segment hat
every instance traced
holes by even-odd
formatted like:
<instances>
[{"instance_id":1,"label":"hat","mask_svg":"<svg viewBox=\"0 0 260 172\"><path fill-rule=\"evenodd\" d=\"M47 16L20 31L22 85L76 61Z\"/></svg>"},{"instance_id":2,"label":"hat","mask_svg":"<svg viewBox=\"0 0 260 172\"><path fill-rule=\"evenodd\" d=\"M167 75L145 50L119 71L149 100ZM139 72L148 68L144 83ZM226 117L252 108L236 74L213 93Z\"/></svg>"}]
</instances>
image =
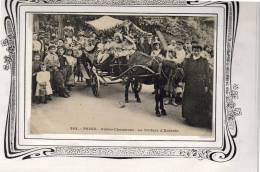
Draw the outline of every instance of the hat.
<instances>
[{"instance_id":1,"label":"hat","mask_svg":"<svg viewBox=\"0 0 260 172\"><path fill-rule=\"evenodd\" d=\"M34 57L37 56L42 56L38 53L36 53L35 52Z\"/></svg>"},{"instance_id":2,"label":"hat","mask_svg":"<svg viewBox=\"0 0 260 172\"><path fill-rule=\"evenodd\" d=\"M44 36L45 35L41 34L40 33L39 38L44 38Z\"/></svg>"},{"instance_id":3,"label":"hat","mask_svg":"<svg viewBox=\"0 0 260 172\"><path fill-rule=\"evenodd\" d=\"M148 33L147 35L148 37L152 37L154 35L152 33Z\"/></svg>"},{"instance_id":4,"label":"hat","mask_svg":"<svg viewBox=\"0 0 260 172\"><path fill-rule=\"evenodd\" d=\"M156 40L153 42L153 45L158 44L160 44L160 41Z\"/></svg>"},{"instance_id":5,"label":"hat","mask_svg":"<svg viewBox=\"0 0 260 172\"><path fill-rule=\"evenodd\" d=\"M176 40L173 39L172 41L171 39L171 43L176 43Z\"/></svg>"},{"instance_id":6,"label":"hat","mask_svg":"<svg viewBox=\"0 0 260 172\"><path fill-rule=\"evenodd\" d=\"M185 43L183 41L179 40L175 43L183 45Z\"/></svg>"},{"instance_id":7,"label":"hat","mask_svg":"<svg viewBox=\"0 0 260 172\"><path fill-rule=\"evenodd\" d=\"M200 45L194 45L192 46L192 50L195 49L200 49L200 52L202 50L202 46Z\"/></svg>"},{"instance_id":8,"label":"hat","mask_svg":"<svg viewBox=\"0 0 260 172\"><path fill-rule=\"evenodd\" d=\"M63 46L59 46L58 45L57 50L63 49L63 50L67 49Z\"/></svg>"},{"instance_id":9,"label":"hat","mask_svg":"<svg viewBox=\"0 0 260 172\"><path fill-rule=\"evenodd\" d=\"M191 44L198 44L198 41L191 41Z\"/></svg>"},{"instance_id":10,"label":"hat","mask_svg":"<svg viewBox=\"0 0 260 172\"><path fill-rule=\"evenodd\" d=\"M53 49L51 48L56 48L56 46L54 45L50 45L48 48L48 50Z\"/></svg>"}]
</instances>

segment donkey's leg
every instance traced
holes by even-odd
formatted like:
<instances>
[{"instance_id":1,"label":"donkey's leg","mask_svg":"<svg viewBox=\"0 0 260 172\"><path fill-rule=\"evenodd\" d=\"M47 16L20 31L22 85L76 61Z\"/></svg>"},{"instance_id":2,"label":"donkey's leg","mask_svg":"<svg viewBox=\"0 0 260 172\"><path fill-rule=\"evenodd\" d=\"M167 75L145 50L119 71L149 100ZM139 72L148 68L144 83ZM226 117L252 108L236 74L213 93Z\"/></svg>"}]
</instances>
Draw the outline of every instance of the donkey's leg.
<instances>
[{"instance_id":1,"label":"donkey's leg","mask_svg":"<svg viewBox=\"0 0 260 172\"><path fill-rule=\"evenodd\" d=\"M125 103L128 103L129 102L128 95L130 84L130 79L127 79L125 86Z\"/></svg>"},{"instance_id":2,"label":"donkey's leg","mask_svg":"<svg viewBox=\"0 0 260 172\"><path fill-rule=\"evenodd\" d=\"M166 110L164 108L163 97L164 99L165 90L162 88L160 88L159 101L160 105L161 115L167 115Z\"/></svg>"},{"instance_id":3,"label":"donkey's leg","mask_svg":"<svg viewBox=\"0 0 260 172\"><path fill-rule=\"evenodd\" d=\"M141 100L139 96L138 87L138 80L135 79L133 82L134 82L134 87L133 88L135 96L136 99L138 103L141 103Z\"/></svg>"},{"instance_id":4,"label":"donkey's leg","mask_svg":"<svg viewBox=\"0 0 260 172\"><path fill-rule=\"evenodd\" d=\"M158 91L159 90L155 89L155 112L157 117L160 117L161 115L159 109L160 96Z\"/></svg>"}]
</instances>

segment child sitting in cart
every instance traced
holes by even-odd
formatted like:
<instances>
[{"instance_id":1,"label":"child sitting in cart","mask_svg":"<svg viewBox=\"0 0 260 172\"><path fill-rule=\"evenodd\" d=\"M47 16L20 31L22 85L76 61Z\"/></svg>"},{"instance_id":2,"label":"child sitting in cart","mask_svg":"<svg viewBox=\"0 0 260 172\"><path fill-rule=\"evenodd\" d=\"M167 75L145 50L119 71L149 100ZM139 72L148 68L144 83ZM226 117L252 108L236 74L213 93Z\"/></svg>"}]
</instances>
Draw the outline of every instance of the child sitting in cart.
<instances>
[{"instance_id":1,"label":"child sitting in cart","mask_svg":"<svg viewBox=\"0 0 260 172\"><path fill-rule=\"evenodd\" d=\"M124 38L123 47L123 55L127 58L125 59L129 60L130 56L135 53L136 49L137 49L136 46L135 42L134 41L131 37L127 36L124 36L125 40Z\"/></svg>"},{"instance_id":2,"label":"child sitting in cart","mask_svg":"<svg viewBox=\"0 0 260 172\"><path fill-rule=\"evenodd\" d=\"M134 42L130 37L126 36L125 35L123 40L123 35L120 33L115 33L114 36L115 41L111 43L111 45L110 47L112 51L113 56L114 54L115 61L122 63L122 64L126 64L129 59L129 58L136 50L136 46Z\"/></svg>"},{"instance_id":3,"label":"child sitting in cart","mask_svg":"<svg viewBox=\"0 0 260 172\"><path fill-rule=\"evenodd\" d=\"M37 72L36 79L37 83L35 96L36 96L38 100L37 103L47 103L47 99L50 100L52 99L50 97L52 93L52 90L50 82L50 72L48 71L46 71L46 67L43 63L41 66L41 71L39 72Z\"/></svg>"},{"instance_id":4,"label":"child sitting in cart","mask_svg":"<svg viewBox=\"0 0 260 172\"><path fill-rule=\"evenodd\" d=\"M101 41L97 46L97 62L98 64L102 64L105 60L109 58L110 55L109 52L110 47L109 46L104 39L101 39Z\"/></svg>"}]
</instances>

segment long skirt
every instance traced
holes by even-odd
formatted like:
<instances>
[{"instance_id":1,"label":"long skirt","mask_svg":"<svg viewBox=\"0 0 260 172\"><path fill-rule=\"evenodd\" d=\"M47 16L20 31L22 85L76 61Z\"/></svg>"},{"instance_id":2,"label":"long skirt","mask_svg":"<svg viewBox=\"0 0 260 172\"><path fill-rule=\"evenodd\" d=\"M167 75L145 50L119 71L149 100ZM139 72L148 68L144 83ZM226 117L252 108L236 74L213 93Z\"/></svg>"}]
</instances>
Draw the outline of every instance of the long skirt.
<instances>
[{"instance_id":1,"label":"long skirt","mask_svg":"<svg viewBox=\"0 0 260 172\"><path fill-rule=\"evenodd\" d=\"M73 86L75 85L75 79L73 71L73 66L68 66L67 69L66 82L65 80L66 85Z\"/></svg>"},{"instance_id":2,"label":"long skirt","mask_svg":"<svg viewBox=\"0 0 260 172\"><path fill-rule=\"evenodd\" d=\"M204 127L208 127L209 125L208 121L209 123L208 102L207 104L208 96L206 92L205 91L204 83L197 78L190 82L186 82L185 89L184 88L183 100L182 113L183 117L187 120L188 124L189 124L193 126Z\"/></svg>"}]
</instances>

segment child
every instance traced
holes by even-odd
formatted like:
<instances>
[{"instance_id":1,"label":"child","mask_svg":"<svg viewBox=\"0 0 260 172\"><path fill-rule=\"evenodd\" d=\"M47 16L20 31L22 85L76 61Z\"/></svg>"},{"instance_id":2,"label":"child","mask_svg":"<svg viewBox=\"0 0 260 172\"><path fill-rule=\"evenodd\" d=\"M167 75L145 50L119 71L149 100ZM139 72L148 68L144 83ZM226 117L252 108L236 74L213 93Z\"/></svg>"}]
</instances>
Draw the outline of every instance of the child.
<instances>
[{"instance_id":1,"label":"child","mask_svg":"<svg viewBox=\"0 0 260 172\"><path fill-rule=\"evenodd\" d=\"M34 57L34 59L32 63L32 101L35 102L35 94L37 82L36 83L36 78L37 72L41 71L41 62L40 60L41 58L39 54L35 54Z\"/></svg>"},{"instance_id":2,"label":"child","mask_svg":"<svg viewBox=\"0 0 260 172\"><path fill-rule=\"evenodd\" d=\"M163 53L160 47L160 42L159 41L155 41L154 43L153 41L153 49L151 53L151 57L154 59L156 59L163 60L164 56L163 58Z\"/></svg>"},{"instance_id":3,"label":"child","mask_svg":"<svg viewBox=\"0 0 260 172\"><path fill-rule=\"evenodd\" d=\"M41 71L39 72L37 72L36 79L37 83L35 96L38 98L38 102L36 103L47 103L47 100L51 100L52 88L51 89L50 78L50 72L48 71L46 71L46 67L43 63L41 66Z\"/></svg>"},{"instance_id":4,"label":"child","mask_svg":"<svg viewBox=\"0 0 260 172\"><path fill-rule=\"evenodd\" d=\"M77 60L73 55L73 51L72 49L68 49L65 56L66 60L68 64L67 63L68 67L67 66L68 71L67 72L66 85L69 91L71 91L71 86L72 88L75 84L74 71L74 67L77 61Z\"/></svg>"},{"instance_id":5,"label":"child","mask_svg":"<svg viewBox=\"0 0 260 172\"><path fill-rule=\"evenodd\" d=\"M174 105L177 105L175 106L180 105L182 104L183 90L183 83L182 85L181 81L175 89L175 100Z\"/></svg>"},{"instance_id":6,"label":"child","mask_svg":"<svg viewBox=\"0 0 260 172\"><path fill-rule=\"evenodd\" d=\"M83 82L83 75L81 71L80 64L84 63L83 62L83 58L82 60L83 55L82 50L76 50L75 52L76 60L77 58L76 68L75 72L77 77L77 82L81 82L79 81Z\"/></svg>"}]
</instances>

